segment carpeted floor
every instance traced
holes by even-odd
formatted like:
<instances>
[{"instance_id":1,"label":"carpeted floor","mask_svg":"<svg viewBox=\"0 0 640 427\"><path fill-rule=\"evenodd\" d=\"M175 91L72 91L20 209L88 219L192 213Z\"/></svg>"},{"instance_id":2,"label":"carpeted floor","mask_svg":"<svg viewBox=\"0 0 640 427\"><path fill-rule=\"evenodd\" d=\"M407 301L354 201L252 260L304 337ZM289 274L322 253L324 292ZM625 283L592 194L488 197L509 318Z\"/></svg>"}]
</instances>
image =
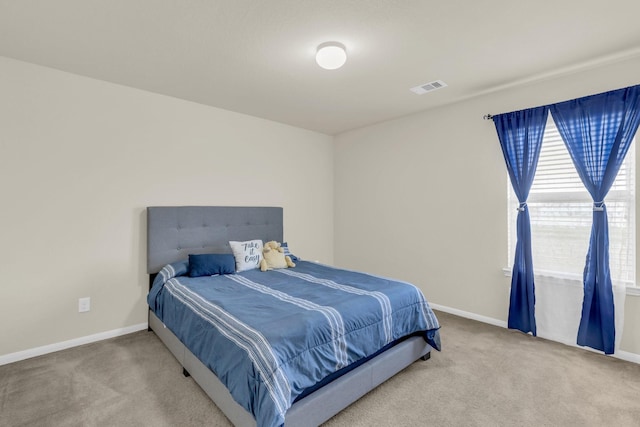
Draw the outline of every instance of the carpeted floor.
<instances>
[{"instance_id":1,"label":"carpeted floor","mask_svg":"<svg viewBox=\"0 0 640 427\"><path fill-rule=\"evenodd\" d=\"M535 338L513 331L438 312L442 327L443 352L433 352L430 361L418 361L327 422L325 426L540 426L640 426L640 365ZM185 378L178 363L153 333L144 331L0 367L0 426L227 426L231 425L191 378Z\"/></svg>"}]
</instances>

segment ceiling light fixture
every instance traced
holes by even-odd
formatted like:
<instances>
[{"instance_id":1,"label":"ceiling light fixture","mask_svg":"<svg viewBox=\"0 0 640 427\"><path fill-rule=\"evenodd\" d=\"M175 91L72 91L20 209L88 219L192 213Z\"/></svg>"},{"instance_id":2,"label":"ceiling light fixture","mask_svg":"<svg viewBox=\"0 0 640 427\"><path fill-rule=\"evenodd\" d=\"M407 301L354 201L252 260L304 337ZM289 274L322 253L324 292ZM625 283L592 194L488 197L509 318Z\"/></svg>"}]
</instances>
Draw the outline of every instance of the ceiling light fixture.
<instances>
[{"instance_id":1,"label":"ceiling light fixture","mask_svg":"<svg viewBox=\"0 0 640 427\"><path fill-rule=\"evenodd\" d=\"M329 70L337 69L343 66L347 59L346 49L343 44L336 42L327 42L318 46L316 57L316 61L320 67Z\"/></svg>"}]
</instances>

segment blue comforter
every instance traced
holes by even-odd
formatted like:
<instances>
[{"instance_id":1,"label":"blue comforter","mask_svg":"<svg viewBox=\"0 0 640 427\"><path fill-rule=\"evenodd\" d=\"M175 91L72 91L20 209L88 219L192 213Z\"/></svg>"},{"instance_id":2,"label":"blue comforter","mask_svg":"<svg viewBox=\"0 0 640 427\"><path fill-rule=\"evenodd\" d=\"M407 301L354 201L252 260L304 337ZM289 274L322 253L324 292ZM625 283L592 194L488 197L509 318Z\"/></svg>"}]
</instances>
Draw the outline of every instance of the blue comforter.
<instances>
[{"instance_id":1,"label":"blue comforter","mask_svg":"<svg viewBox=\"0 0 640 427\"><path fill-rule=\"evenodd\" d=\"M236 274L190 278L187 274L189 265L184 261L165 266L156 278L148 297L149 306L158 317L227 387L236 401L256 417L258 426L278 426L283 424L285 413L297 396L330 374L377 351L394 340L418 332L436 349L440 349L437 319L419 289L407 283L303 261L298 261L296 268L267 271L251 270Z\"/></svg>"}]
</instances>

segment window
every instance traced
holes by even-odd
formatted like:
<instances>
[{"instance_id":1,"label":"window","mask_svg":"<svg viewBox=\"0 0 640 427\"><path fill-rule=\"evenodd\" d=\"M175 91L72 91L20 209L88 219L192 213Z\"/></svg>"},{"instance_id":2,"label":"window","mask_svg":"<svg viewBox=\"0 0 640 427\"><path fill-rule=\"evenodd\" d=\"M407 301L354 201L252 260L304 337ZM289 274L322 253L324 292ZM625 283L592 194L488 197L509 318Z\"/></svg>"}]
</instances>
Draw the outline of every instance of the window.
<instances>
[{"instance_id":1,"label":"window","mask_svg":"<svg viewBox=\"0 0 640 427\"><path fill-rule=\"evenodd\" d=\"M553 121L549 115L535 178L527 201L531 219L533 265L536 273L562 277L582 279L589 242L592 222L592 199L582 183ZM635 143L632 144L616 179L605 200L608 215L610 266L613 281L635 287ZM509 182L509 266L513 265L516 237L516 222L518 201Z\"/></svg>"}]
</instances>

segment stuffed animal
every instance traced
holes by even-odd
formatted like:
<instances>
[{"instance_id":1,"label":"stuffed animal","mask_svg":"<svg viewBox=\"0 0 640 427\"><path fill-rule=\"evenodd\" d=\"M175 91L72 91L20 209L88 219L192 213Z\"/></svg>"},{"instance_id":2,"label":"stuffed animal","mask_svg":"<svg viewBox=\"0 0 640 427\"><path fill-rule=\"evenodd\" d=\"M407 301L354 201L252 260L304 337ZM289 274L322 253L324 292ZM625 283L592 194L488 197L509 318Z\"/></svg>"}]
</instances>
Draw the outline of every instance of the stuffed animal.
<instances>
[{"instance_id":1,"label":"stuffed animal","mask_svg":"<svg viewBox=\"0 0 640 427\"><path fill-rule=\"evenodd\" d=\"M295 266L290 257L284 255L284 250L279 242L273 241L269 241L264 244L263 249L263 259L260 264L260 268L263 272L268 270L291 267L295 267Z\"/></svg>"}]
</instances>

